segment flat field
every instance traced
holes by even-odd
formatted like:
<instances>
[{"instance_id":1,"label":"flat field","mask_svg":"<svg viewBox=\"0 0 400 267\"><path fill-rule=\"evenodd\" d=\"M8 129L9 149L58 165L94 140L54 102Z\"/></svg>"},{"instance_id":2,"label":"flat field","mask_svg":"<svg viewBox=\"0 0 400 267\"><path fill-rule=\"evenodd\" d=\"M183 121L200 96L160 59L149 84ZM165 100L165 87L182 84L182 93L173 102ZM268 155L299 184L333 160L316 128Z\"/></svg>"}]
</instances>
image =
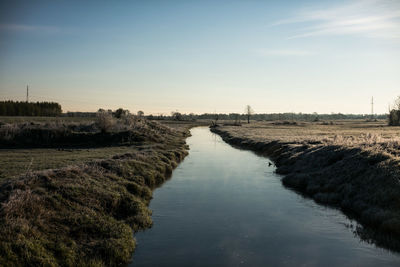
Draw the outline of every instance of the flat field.
<instances>
[{"instance_id":1,"label":"flat field","mask_svg":"<svg viewBox=\"0 0 400 267\"><path fill-rule=\"evenodd\" d=\"M137 146L105 146L107 147L85 148L0 148L0 181L9 178L33 171L49 169L55 169L77 164L89 162L93 160L103 159L107 159L119 154L131 153L138 150ZM0 117L0 123L36 123L53 125L70 124L88 124L95 123L96 118L90 117L12 117ZM167 121L159 121L163 124L171 128L181 131L185 131L194 126L207 124L207 122L189 122ZM145 147L141 145L141 150Z\"/></svg>"},{"instance_id":2,"label":"flat field","mask_svg":"<svg viewBox=\"0 0 400 267\"><path fill-rule=\"evenodd\" d=\"M358 120L344 121L314 122L265 122L255 121L248 124L243 122L242 126L223 126L222 128L233 136L249 139L258 142L264 142L277 141L290 144L319 144L336 145L353 147L382 149L382 152L387 152L394 156L399 156L400 142L400 127L387 126L387 121L383 120L370 122Z\"/></svg>"}]
</instances>

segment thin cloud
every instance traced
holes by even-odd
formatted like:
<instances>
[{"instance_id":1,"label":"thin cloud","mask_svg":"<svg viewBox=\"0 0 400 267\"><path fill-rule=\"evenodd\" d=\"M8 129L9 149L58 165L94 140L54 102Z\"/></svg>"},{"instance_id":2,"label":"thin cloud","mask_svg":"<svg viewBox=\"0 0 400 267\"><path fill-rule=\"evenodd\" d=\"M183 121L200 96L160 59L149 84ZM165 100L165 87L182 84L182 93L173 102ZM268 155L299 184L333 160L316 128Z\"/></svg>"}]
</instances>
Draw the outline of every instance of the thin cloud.
<instances>
[{"instance_id":1,"label":"thin cloud","mask_svg":"<svg viewBox=\"0 0 400 267\"><path fill-rule=\"evenodd\" d=\"M357 35L374 38L400 38L400 1L381 0L375 1L363 0L359 0L346 5L336 6L323 9L311 9L298 11L299 15L294 17L275 22L270 26L276 26L288 24L311 24L311 26L299 28L299 33L289 37L289 39L298 38L327 35Z\"/></svg>"},{"instance_id":2,"label":"thin cloud","mask_svg":"<svg viewBox=\"0 0 400 267\"><path fill-rule=\"evenodd\" d=\"M61 30L57 27L51 26L33 25L17 24L0 24L0 31L22 32L32 32L51 33L56 33L60 31Z\"/></svg>"},{"instance_id":3,"label":"thin cloud","mask_svg":"<svg viewBox=\"0 0 400 267\"><path fill-rule=\"evenodd\" d=\"M259 53L260 55L265 56L306 56L313 55L316 53L314 52L303 50L260 50Z\"/></svg>"}]
</instances>

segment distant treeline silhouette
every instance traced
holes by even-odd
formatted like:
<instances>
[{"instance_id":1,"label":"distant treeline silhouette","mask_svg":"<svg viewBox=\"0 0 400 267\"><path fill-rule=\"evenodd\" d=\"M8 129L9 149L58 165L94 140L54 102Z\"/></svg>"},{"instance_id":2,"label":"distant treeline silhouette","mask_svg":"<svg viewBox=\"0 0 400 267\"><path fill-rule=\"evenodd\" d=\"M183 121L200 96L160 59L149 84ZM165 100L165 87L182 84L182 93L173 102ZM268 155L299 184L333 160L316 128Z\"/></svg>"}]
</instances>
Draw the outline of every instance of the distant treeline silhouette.
<instances>
[{"instance_id":1,"label":"distant treeline silhouette","mask_svg":"<svg viewBox=\"0 0 400 267\"><path fill-rule=\"evenodd\" d=\"M96 112L67 112L63 114L63 116L70 117L96 117L101 113L106 113L111 115L116 118L120 118L124 116L126 116L130 114L130 111L126 109L120 108L117 109L113 111L110 109L106 110L101 108ZM142 116L143 111L138 111L138 116Z\"/></svg>"},{"instance_id":2,"label":"distant treeline silhouette","mask_svg":"<svg viewBox=\"0 0 400 267\"><path fill-rule=\"evenodd\" d=\"M282 121L286 120L307 121L332 120L347 120L358 119L371 120L371 114L346 114L336 113L328 114L306 113L270 113L268 114L252 114L251 117L252 120L267 121ZM157 116L151 115L145 116L149 119L164 120L172 119L177 120L195 120L199 119L222 120L247 120L247 114L232 113L226 114L217 114L207 113L198 115L193 113L189 114L182 114L178 112L174 112L169 116L162 116L164 115ZM373 116L373 119L387 119L387 114L379 114Z\"/></svg>"},{"instance_id":3,"label":"distant treeline silhouette","mask_svg":"<svg viewBox=\"0 0 400 267\"><path fill-rule=\"evenodd\" d=\"M60 104L53 102L33 102L13 101L0 101L0 116L57 116L61 115L62 111Z\"/></svg>"}]
</instances>

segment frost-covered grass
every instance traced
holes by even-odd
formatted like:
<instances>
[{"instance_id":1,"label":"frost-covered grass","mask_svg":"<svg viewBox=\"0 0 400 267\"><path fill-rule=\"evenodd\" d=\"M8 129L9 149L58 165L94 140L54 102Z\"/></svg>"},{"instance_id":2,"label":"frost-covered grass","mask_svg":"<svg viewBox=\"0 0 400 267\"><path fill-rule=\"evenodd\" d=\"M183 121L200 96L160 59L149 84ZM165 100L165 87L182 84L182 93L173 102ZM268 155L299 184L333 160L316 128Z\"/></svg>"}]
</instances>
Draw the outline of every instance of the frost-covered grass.
<instances>
[{"instance_id":1,"label":"frost-covered grass","mask_svg":"<svg viewBox=\"0 0 400 267\"><path fill-rule=\"evenodd\" d=\"M48 118L48 122L17 122L0 125L0 138L7 146L0 146L0 180L31 171L65 167L72 164L76 164L98 159L104 159L109 158L117 154L134 152L139 147L143 148L152 146L156 143L162 143L169 142L169 137L178 137L183 134L187 134L187 130L195 124L191 123L179 123L169 122L170 127L156 122L132 119L129 123L123 120L115 120L113 132L101 134L94 121L84 121L80 123L77 121L61 122L57 122L57 117L52 120ZM74 141L69 143L67 141L72 139ZM98 143L95 138L100 140Z\"/></svg>"},{"instance_id":2,"label":"frost-covered grass","mask_svg":"<svg viewBox=\"0 0 400 267\"><path fill-rule=\"evenodd\" d=\"M155 122L141 121L129 128L133 135L142 137L141 140L109 147L61 149L9 149L0 151L1 170L4 178L0 183L0 266L119 266L129 261L135 247L134 232L151 226L151 212L147 207L154 188L166 180L180 161L187 155L187 146L184 139L189 135L186 130L173 129ZM38 166L33 167L35 163L30 158L39 158L38 154L47 154ZM25 158L24 167L17 174L18 162ZM39 128L49 130L54 129L41 124ZM53 163L56 168L47 168ZM31 155L23 157L30 151ZM35 171L36 167L42 171Z\"/></svg>"},{"instance_id":3,"label":"frost-covered grass","mask_svg":"<svg viewBox=\"0 0 400 267\"><path fill-rule=\"evenodd\" d=\"M374 149L381 149L396 156L400 147L400 127L392 127L388 126L386 121L369 122L361 121L335 121L330 123L318 122L297 122L294 124L288 124L272 122L253 122L249 124L244 124L240 127L228 126L224 126L223 129L226 129L230 134L250 139L254 141L278 141L283 143L296 144L306 144L310 145L314 144L337 145L352 147L374 147Z\"/></svg>"},{"instance_id":4,"label":"frost-covered grass","mask_svg":"<svg viewBox=\"0 0 400 267\"><path fill-rule=\"evenodd\" d=\"M357 219L365 227L358 230L358 234L369 241L400 252L400 150L399 141L400 127L388 127L382 122L371 123L361 122L337 122L333 124L299 123L290 125L259 122L240 127L222 126L211 129L221 135L226 142L257 151L271 158L277 166L277 172L283 175L282 181L284 185L315 199L319 203L331 205L340 208L347 214Z\"/></svg>"}]
</instances>

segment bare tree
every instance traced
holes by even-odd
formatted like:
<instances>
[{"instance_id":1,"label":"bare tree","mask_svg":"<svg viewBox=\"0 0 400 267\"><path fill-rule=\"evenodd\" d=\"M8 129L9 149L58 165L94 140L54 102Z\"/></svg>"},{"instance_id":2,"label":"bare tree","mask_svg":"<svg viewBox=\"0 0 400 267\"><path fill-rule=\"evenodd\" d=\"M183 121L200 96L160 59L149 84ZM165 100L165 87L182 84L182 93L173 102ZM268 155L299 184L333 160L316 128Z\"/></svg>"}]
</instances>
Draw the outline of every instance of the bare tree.
<instances>
[{"instance_id":1,"label":"bare tree","mask_svg":"<svg viewBox=\"0 0 400 267\"><path fill-rule=\"evenodd\" d=\"M400 110L400 96L398 96L394 103L396 109L399 110Z\"/></svg>"},{"instance_id":2,"label":"bare tree","mask_svg":"<svg viewBox=\"0 0 400 267\"><path fill-rule=\"evenodd\" d=\"M250 123L250 117L254 112L254 110L250 107L252 106L248 105L245 107L245 115L246 113L248 123Z\"/></svg>"},{"instance_id":3,"label":"bare tree","mask_svg":"<svg viewBox=\"0 0 400 267\"><path fill-rule=\"evenodd\" d=\"M120 108L116 110L115 113L114 112L116 118L121 118L123 114L123 112L124 112L122 108Z\"/></svg>"},{"instance_id":4,"label":"bare tree","mask_svg":"<svg viewBox=\"0 0 400 267\"><path fill-rule=\"evenodd\" d=\"M400 95L394 102L394 107L390 110L389 111L389 125L394 126L399 126L400 124ZM390 109L390 107L388 108Z\"/></svg>"},{"instance_id":5,"label":"bare tree","mask_svg":"<svg viewBox=\"0 0 400 267\"><path fill-rule=\"evenodd\" d=\"M173 120L182 121L183 119L183 117L181 113L177 111L172 111L171 114L171 116Z\"/></svg>"}]
</instances>

